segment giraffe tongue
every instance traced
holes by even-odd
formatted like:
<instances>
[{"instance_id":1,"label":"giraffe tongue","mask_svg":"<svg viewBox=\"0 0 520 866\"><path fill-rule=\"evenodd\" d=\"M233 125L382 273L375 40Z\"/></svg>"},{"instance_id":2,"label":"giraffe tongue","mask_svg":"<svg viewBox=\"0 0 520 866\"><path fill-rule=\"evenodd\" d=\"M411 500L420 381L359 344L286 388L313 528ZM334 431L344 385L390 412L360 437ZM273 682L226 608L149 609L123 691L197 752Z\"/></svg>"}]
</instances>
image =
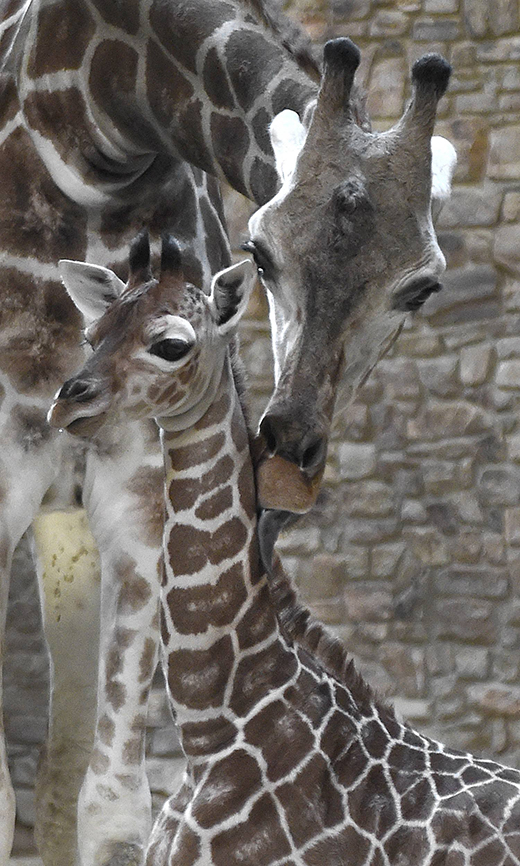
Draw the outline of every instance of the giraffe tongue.
<instances>
[{"instance_id":1,"label":"giraffe tongue","mask_svg":"<svg viewBox=\"0 0 520 866\"><path fill-rule=\"evenodd\" d=\"M283 528L294 515L292 512L279 510L261 510L258 520L258 536L261 561L268 575L272 576L272 565L274 548L279 534Z\"/></svg>"}]
</instances>

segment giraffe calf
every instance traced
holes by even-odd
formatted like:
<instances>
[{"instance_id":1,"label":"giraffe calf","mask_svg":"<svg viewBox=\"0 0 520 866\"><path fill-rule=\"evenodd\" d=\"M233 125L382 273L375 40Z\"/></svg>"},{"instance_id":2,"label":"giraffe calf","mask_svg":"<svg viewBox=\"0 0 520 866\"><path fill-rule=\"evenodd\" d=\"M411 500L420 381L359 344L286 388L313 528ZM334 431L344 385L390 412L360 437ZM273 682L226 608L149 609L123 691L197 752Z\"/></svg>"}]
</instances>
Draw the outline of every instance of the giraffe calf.
<instances>
[{"instance_id":1,"label":"giraffe calf","mask_svg":"<svg viewBox=\"0 0 520 866\"><path fill-rule=\"evenodd\" d=\"M235 332L253 282L252 266L245 261L215 275L210 296L184 280L180 252L170 238L164 238L160 276L151 274L147 235L140 235L130 251L130 279L118 297L107 298L101 289L103 272L77 262L62 264L63 278L74 301L97 308L98 320L87 330L94 352L84 368L61 388L50 411L50 423L89 436L111 417L155 417L160 427L165 469L166 513L161 613L163 657L170 702L188 764L181 790L166 803L153 829L147 856L147 866L379 866L508 866L520 863L520 772L449 749L400 722L391 708L379 702L349 661L345 650L299 603L277 559L268 578L260 556L254 477L248 434L233 365Z\"/></svg>"}]
</instances>

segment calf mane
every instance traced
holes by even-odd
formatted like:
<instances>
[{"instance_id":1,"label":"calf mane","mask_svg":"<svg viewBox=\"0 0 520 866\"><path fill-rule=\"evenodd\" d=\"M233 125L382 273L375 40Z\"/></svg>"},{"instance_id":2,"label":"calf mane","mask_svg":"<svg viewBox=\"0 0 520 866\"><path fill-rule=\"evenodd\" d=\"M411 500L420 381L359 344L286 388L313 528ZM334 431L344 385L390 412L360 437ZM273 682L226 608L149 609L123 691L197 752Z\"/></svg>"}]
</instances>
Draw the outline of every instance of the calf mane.
<instances>
[{"instance_id":1,"label":"calf mane","mask_svg":"<svg viewBox=\"0 0 520 866\"><path fill-rule=\"evenodd\" d=\"M271 597L282 631L289 640L310 653L336 681L347 688L360 711L364 715L370 715L375 703L381 718L397 722L394 708L378 697L356 668L343 643L328 631L326 627L312 615L310 611L299 599L291 580L285 572L279 557L274 553L272 572L267 576Z\"/></svg>"}]
</instances>

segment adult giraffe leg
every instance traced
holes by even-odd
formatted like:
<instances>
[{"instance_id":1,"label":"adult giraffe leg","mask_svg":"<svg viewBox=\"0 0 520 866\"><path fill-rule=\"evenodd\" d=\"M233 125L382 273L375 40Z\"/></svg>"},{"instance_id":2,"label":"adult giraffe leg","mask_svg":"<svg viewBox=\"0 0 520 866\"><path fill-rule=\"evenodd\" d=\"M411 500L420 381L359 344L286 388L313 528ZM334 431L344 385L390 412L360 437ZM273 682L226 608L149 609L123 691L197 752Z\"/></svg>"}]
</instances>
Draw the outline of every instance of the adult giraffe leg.
<instances>
[{"instance_id":1,"label":"adult giraffe leg","mask_svg":"<svg viewBox=\"0 0 520 866\"><path fill-rule=\"evenodd\" d=\"M77 850L77 803L79 791L88 765L93 743L96 714L99 632L100 582L99 556L83 509L40 514L36 519L33 528L45 635L51 662L51 685L48 739L40 759L36 788L36 819L35 834L38 848L45 866L75 866Z\"/></svg>"},{"instance_id":2,"label":"adult giraffe leg","mask_svg":"<svg viewBox=\"0 0 520 866\"><path fill-rule=\"evenodd\" d=\"M3 663L5 621L12 557L15 549L23 534L29 527L46 492L52 483L60 465L62 456L59 438L45 424L45 411L40 407L28 404L22 407L14 406L6 414L0 427L0 438L2 442L2 452L0 458L0 662ZM1 690L0 693L0 864L8 863L12 845L15 815L15 799L9 776L2 720Z\"/></svg>"},{"instance_id":3,"label":"adult giraffe leg","mask_svg":"<svg viewBox=\"0 0 520 866\"><path fill-rule=\"evenodd\" d=\"M89 452L85 490L85 502L92 530L100 551L102 575L100 652L97 721L94 747L80 795L78 817L80 866L141 866L151 827L151 798L145 770L145 734L148 697L157 659L159 636L158 604L159 600L162 530L164 521L163 474L157 428L148 422L131 424L122 429L114 429L113 442L106 442Z\"/></svg>"}]
</instances>

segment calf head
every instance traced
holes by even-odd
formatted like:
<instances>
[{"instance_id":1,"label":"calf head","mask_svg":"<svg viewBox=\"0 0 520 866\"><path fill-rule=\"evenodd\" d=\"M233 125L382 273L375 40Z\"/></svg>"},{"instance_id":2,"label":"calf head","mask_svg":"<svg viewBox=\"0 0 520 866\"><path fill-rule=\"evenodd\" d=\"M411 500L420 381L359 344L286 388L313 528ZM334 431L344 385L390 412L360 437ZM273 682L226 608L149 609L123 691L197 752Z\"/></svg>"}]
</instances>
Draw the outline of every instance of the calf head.
<instances>
[{"instance_id":1,"label":"calf head","mask_svg":"<svg viewBox=\"0 0 520 866\"><path fill-rule=\"evenodd\" d=\"M86 339L94 350L81 371L66 382L56 396L48 416L50 424L88 438L93 438L105 424L149 417L159 418L162 426L174 431L188 428L201 418L214 398L220 380L228 346L247 303L254 280L254 269L248 260L218 273L213 279L210 295L184 280L179 249L171 237L163 238L160 276L154 279L150 266L150 247L147 233L142 233L131 246L129 267L130 275L127 285L121 282L113 272L105 268L80 262L64 261L60 263L62 278L70 295L86 319Z\"/></svg>"}]
</instances>

